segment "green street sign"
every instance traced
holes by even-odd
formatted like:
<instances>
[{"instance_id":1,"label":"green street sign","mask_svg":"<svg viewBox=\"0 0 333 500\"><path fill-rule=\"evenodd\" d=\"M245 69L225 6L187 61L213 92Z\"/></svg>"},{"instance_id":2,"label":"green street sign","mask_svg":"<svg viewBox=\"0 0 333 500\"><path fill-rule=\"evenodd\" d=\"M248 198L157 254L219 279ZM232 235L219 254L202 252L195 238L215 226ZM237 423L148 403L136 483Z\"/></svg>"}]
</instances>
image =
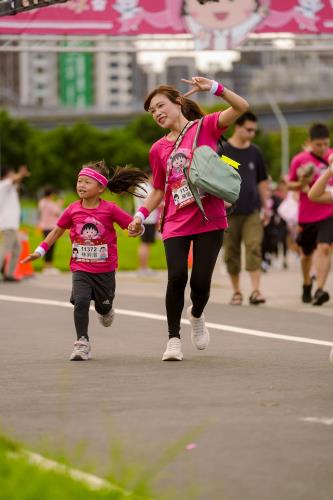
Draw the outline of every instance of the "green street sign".
<instances>
[{"instance_id":1,"label":"green street sign","mask_svg":"<svg viewBox=\"0 0 333 500\"><path fill-rule=\"evenodd\" d=\"M59 53L59 96L61 104L66 107L85 108L93 105L93 54L89 53L69 52ZM82 41L79 45L84 46L88 46L92 43ZM65 46L70 46L70 42L65 42L61 44Z\"/></svg>"}]
</instances>

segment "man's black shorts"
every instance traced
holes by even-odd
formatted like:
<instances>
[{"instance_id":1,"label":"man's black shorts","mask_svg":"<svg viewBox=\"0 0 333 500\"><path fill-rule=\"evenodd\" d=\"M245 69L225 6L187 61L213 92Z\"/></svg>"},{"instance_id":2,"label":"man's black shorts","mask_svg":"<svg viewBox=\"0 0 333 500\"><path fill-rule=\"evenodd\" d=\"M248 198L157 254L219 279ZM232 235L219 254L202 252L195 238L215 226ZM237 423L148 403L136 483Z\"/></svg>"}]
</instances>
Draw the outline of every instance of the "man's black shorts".
<instances>
[{"instance_id":1,"label":"man's black shorts","mask_svg":"<svg viewBox=\"0 0 333 500\"><path fill-rule=\"evenodd\" d=\"M311 223L307 223L299 224L300 228L299 233L297 237L297 243L302 249L304 255L311 255L315 249L318 243L322 243L333 244L333 217L329 217L329 218L319 221Z\"/></svg>"},{"instance_id":2,"label":"man's black shorts","mask_svg":"<svg viewBox=\"0 0 333 500\"><path fill-rule=\"evenodd\" d=\"M153 243L155 242L156 230L156 224L145 224L145 231L143 235L141 237L141 241L144 243Z\"/></svg>"}]
</instances>

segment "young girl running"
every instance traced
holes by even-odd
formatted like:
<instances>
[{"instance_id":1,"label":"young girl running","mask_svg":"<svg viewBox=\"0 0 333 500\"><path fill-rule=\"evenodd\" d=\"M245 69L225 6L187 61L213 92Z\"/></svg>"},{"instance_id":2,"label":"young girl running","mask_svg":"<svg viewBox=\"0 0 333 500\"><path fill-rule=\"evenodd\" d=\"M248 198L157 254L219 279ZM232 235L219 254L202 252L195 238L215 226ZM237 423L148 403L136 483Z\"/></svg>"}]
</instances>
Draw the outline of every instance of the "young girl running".
<instances>
[{"instance_id":1,"label":"young girl running","mask_svg":"<svg viewBox=\"0 0 333 500\"><path fill-rule=\"evenodd\" d=\"M117 238L113 223L117 223L122 229L126 229L133 217L113 203L99 198L107 187L112 193L122 193L126 191L134 194L136 188L148 178L142 170L127 167L117 168L110 179L108 169L103 160L83 166L79 173L76 188L80 199L68 206L58 220L56 226L39 246L22 262L27 262L42 257L66 230L70 229L70 237L72 244L72 253L70 263L70 268L72 272L72 287L71 302L74 306L74 320L77 337L70 360L75 361L89 359L91 350L88 333L89 309L91 300L95 301L95 307L99 320L104 327L108 327L112 324L114 316L113 301L115 293L115 270L117 266ZM140 235L144 230L143 226L136 229L133 235Z\"/></svg>"},{"instance_id":2,"label":"young girl running","mask_svg":"<svg viewBox=\"0 0 333 500\"><path fill-rule=\"evenodd\" d=\"M180 337L180 323L184 302L184 292L188 277L188 252L193 241L193 264L190 284L192 305L188 308L187 313L191 326L191 334L192 342L198 350L205 349L209 342L209 332L205 325L203 311L208 301L213 270L223 241L223 231L227 226L226 213L223 201L213 196L205 194L202 202L209 221L204 222L202 215L188 187L182 166L189 164L197 123L190 123L204 115L198 105L186 97L196 92L209 92L223 98L230 106L226 110L210 114L204 117L198 140L198 146L207 145L216 151L218 140L225 129L249 108L247 101L217 82L203 77L194 77L190 80L181 80L192 87L183 97L175 87L165 85L156 88L149 94L144 104L145 110L151 113L152 117L161 128L170 130L166 136L154 143L150 151L150 163L153 173L153 190L139 209L129 227L129 231L138 231L148 214L165 199L165 214L162 235L164 242L168 271L168 281L166 299L169 339L162 360L183 360Z\"/></svg>"}]
</instances>

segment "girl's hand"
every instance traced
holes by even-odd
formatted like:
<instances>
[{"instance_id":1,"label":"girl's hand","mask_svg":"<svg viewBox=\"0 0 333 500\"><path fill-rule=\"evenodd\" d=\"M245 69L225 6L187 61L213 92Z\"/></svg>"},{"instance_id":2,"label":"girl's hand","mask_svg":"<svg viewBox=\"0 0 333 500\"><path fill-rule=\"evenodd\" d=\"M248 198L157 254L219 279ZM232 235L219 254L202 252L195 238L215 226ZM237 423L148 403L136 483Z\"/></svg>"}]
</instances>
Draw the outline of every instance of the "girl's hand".
<instances>
[{"instance_id":1,"label":"girl's hand","mask_svg":"<svg viewBox=\"0 0 333 500\"><path fill-rule=\"evenodd\" d=\"M192 89L191 89L187 92L183 94L183 97L187 97L197 92L205 92L210 91L210 90L212 86L213 80L203 77L192 77L191 81L186 79L181 79L181 81L188 84L192 86Z\"/></svg>"},{"instance_id":2,"label":"girl's hand","mask_svg":"<svg viewBox=\"0 0 333 500\"><path fill-rule=\"evenodd\" d=\"M138 236L142 234L143 228L142 221L140 217L134 217L132 221L128 226L128 233L130 237L133 237Z\"/></svg>"},{"instance_id":3,"label":"girl's hand","mask_svg":"<svg viewBox=\"0 0 333 500\"><path fill-rule=\"evenodd\" d=\"M41 257L41 255L37 252L33 252L35 253L30 254L24 259L19 262L22 264L24 264L28 262L33 261Z\"/></svg>"}]
</instances>

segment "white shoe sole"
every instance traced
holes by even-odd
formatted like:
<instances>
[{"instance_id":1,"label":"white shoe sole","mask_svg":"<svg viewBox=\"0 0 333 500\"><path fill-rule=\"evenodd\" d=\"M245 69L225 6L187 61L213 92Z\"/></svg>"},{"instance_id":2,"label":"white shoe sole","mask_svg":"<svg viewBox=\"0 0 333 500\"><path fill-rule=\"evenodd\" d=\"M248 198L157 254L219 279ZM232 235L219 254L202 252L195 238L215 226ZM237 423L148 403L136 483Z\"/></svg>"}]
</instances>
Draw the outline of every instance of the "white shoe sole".
<instances>
[{"instance_id":1,"label":"white shoe sole","mask_svg":"<svg viewBox=\"0 0 333 500\"><path fill-rule=\"evenodd\" d=\"M70 361L86 361L90 359L91 357L90 351L88 355L80 354L78 353L73 356L72 354L70 358L69 357Z\"/></svg>"},{"instance_id":2,"label":"white shoe sole","mask_svg":"<svg viewBox=\"0 0 333 500\"><path fill-rule=\"evenodd\" d=\"M164 353L162 359L162 361L182 361L183 359L183 354L181 353L176 354L174 353Z\"/></svg>"}]
</instances>

